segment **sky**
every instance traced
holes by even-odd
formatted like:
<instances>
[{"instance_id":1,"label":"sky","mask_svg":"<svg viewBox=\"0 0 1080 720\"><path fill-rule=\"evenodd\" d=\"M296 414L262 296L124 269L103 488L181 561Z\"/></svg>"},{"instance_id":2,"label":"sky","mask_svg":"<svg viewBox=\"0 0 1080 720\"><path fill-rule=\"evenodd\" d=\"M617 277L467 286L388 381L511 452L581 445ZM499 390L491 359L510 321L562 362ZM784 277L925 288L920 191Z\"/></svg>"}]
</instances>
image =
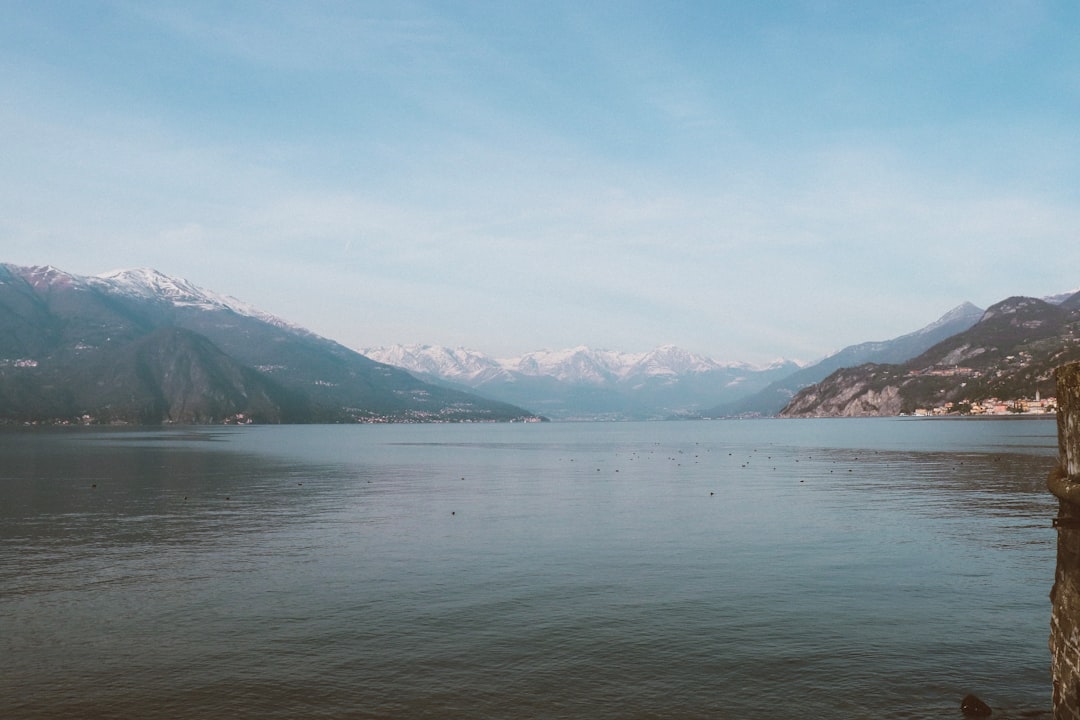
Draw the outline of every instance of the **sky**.
<instances>
[{"instance_id":1,"label":"sky","mask_svg":"<svg viewBox=\"0 0 1080 720\"><path fill-rule=\"evenodd\" d=\"M79 275L146 266L232 296L354 348L420 343L472 348L498 357L581 345L636 353L668 343L724 361L814 360L850 344L891 338L920 328L966 300L984 307L1013 295L1041 296L1080 288L1080 2L926 1L922 2L769 1L365 2L0 0L0 262L54 266Z\"/></svg>"}]
</instances>

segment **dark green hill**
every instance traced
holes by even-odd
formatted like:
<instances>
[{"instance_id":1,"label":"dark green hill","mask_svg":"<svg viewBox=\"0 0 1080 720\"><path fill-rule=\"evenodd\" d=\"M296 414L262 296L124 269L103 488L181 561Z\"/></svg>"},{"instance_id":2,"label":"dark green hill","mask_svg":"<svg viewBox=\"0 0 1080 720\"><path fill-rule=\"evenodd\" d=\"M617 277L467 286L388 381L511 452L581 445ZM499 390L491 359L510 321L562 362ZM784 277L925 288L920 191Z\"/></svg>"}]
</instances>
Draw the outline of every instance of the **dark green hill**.
<instances>
[{"instance_id":1,"label":"dark green hill","mask_svg":"<svg viewBox=\"0 0 1080 720\"><path fill-rule=\"evenodd\" d=\"M230 421L279 422L421 421L502 421L532 417L522 408L427 384L399 369L377 363L334 342L178 280L146 270L100 277L79 277L52 268L0 265L0 422L88 420L94 422L154 423L159 422L203 423Z\"/></svg>"}]
</instances>

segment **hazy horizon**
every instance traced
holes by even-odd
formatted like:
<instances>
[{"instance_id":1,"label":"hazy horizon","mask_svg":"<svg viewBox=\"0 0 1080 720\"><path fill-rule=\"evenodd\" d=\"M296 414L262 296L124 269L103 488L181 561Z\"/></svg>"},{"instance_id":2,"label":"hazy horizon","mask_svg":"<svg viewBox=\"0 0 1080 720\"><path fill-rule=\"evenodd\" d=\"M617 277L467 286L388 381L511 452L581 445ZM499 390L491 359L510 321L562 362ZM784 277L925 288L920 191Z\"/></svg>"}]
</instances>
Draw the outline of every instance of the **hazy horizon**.
<instances>
[{"instance_id":1,"label":"hazy horizon","mask_svg":"<svg viewBox=\"0 0 1080 720\"><path fill-rule=\"evenodd\" d=\"M415 343L471 348L499 358L580 345L633 352L670 344L725 362L813 361L849 345L912 333L966 300L984 308L1012 295L1047 296L1079 286L1080 154L1074 119L1080 115L1080 5L1060 2L906 3L548 3L544 5L451 3L136 3L102 0L91 2L0 3L0 77L7 101L0 111L0 261L94 275L120 268L149 267L231 296L353 348Z\"/></svg>"}]
</instances>

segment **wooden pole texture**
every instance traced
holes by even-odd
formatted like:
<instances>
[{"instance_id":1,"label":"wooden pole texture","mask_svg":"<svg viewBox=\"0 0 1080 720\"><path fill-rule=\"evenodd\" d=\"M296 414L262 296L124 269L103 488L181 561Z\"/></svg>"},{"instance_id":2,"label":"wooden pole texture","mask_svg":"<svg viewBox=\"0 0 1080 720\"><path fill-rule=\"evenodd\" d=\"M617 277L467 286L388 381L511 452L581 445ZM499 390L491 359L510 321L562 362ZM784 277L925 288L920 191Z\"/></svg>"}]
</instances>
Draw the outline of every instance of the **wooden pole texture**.
<instances>
[{"instance_id":1,"label":"wooden pole texture","mask_svg":"<svg viewBox=\"0 0 1080 720\"><path fill-rule=\"evenodd\" d=\"M1058 414L1059 463L1051 472L1048 484L1050 490L1059 500L1059 512L1054 524L1058 529L1057 561L1054 584L1051 593L1051 624L1050 645L1053 688L1053 708L1055 720L1080 720L1080 362L1059 367L1056 371Z\"/></svg>"}]
</instances>

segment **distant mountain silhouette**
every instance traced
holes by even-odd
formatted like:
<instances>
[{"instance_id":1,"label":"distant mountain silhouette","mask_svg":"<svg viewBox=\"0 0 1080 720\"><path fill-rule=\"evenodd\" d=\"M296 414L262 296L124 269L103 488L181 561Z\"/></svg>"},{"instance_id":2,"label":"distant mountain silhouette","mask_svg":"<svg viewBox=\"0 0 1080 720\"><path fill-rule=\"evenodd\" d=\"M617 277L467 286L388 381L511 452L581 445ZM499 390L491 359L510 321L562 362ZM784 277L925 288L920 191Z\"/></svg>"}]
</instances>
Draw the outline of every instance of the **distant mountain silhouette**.
<instances>
[{"instance_id":1,"label":"distant mountain silhouette","mask_svg":"<svg viewBox=\"0 0 1080 720\"><path fill-rule=\"evenodd\" d=\"M973 326L983 314L983 310L970 303L963 303L950 311L934 322L918 330L890 340L861 343L847 347L813 365L801 369L771 384L759 392L733 403L726 403L705 411L704 415L711 417L742 415L774 416L787 405L798 391L819 382L837 370L867 363L900 363L920 354L941 341Z\"/></svg>"}]
</instances>

